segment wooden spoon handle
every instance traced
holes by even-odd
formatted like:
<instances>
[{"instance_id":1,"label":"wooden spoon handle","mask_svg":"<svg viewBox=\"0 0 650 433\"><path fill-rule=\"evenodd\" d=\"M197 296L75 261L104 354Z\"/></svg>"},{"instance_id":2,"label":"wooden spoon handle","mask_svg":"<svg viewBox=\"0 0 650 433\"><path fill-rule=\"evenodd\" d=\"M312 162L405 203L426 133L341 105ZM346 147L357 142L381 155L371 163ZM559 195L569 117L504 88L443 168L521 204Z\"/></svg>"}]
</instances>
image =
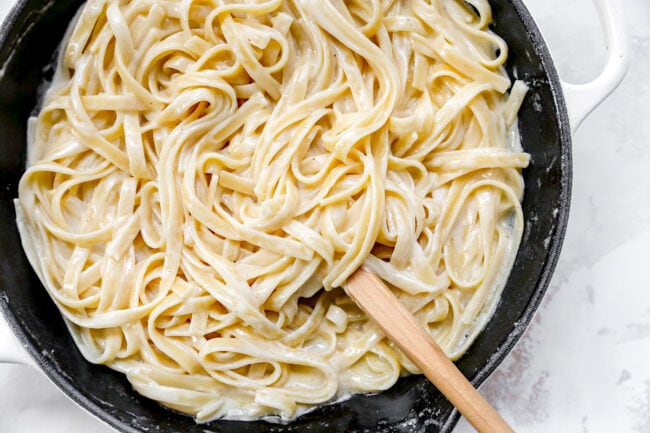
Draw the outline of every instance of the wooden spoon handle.
<instances>
[{"instance_id":1,"label":"wooden spoon handle","mask_svg":"<svg viewBox=\"0 0 650 433\"><path fill-rule=\"evenodd\" d=\"M364 311L378 323L385 333L426 376L475 428L479 433L491 433L514 432L495 410L472 385L407 309L376 275L360 268L348 279L345 287L348 294Z\"/></svg>"}]
</instances>

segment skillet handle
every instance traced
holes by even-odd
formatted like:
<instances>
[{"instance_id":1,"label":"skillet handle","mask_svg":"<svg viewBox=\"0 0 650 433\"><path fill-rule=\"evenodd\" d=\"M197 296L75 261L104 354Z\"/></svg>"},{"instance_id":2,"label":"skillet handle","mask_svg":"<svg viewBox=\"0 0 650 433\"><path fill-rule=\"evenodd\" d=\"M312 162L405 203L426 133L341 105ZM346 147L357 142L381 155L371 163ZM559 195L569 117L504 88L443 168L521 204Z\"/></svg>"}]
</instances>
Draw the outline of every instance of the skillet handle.
<instances>
[{"instance_id":1,"label":"skillet handle","mask_svg":"<svg viewBox=\"0 0 650 433\"><path fill-rule=\"evenodd\" d=\"M600 18L601 24L604 28L606 46L608 50L608 59L600 75L592 81L584 84L574 84L561 81L568 111L570 126L574 134L582 122L601 102L607 98L620 83L627 72L629 61L629 46L626 32L622 6L620 0L593 0Z\"/></svg>"},{"instance_id":2,"label":"skillet handle","mask_svg":"<svg viewBox=\"0 0 650 433\"><path fill-rule=\"evenodd\" d=\"M0 313L0 364L6 363L19 364L30 366L34 366L33 362L12 331L11 327L1 312Z\"/></svg>"}]
</instances>

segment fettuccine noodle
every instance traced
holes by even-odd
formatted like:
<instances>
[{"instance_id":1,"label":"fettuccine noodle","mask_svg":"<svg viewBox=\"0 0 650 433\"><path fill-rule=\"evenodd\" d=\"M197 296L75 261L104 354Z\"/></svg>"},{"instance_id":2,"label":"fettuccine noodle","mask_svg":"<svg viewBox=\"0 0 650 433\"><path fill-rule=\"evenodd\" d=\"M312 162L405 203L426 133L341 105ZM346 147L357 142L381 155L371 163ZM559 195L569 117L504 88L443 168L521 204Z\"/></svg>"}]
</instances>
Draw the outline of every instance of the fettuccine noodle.
<instances>
[{"instance_id":1,"label":"fettuccine noodle","mask_svg":"<svg viewBox=\"0 0 650 433\"><path fill-rule=\"evenodd\" d=\"M20 231L29 260L66 320L84 357L124 373L137 391L202 422L221 417L245 419L276 415L286 418L349 393L374 392L391 387L402 374L418 371L340 289L360 265L382 277L452 359L461 356L491 315L511 267L522 232L522 170L530 159L517 145L516 115L527 88L520 82L511 83L503 67L507 57L507 44L488 29L492 14L487 0L245 0L88 0L63 44L54 80L43 101L29 145L28 168L21 181L16 204Z\"/></svg>"}]
</instances>

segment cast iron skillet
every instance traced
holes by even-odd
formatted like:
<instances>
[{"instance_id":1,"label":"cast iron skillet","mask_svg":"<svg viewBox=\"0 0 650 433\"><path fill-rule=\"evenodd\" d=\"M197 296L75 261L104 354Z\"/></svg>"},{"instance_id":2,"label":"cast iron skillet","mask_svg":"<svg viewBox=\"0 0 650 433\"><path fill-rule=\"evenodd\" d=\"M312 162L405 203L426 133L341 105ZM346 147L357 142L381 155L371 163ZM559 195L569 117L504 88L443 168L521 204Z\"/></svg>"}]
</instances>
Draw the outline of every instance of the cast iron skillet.
<instances>
[{"instance_id":1,"label":"cast iron skillet","mask_svg":"<svg viewBox=\"0 0 650 433\"><path fill-rule=\"evenodd\" d=\"M53 56L66 28L82 0L22 0L11 12L0 33L0 225L0 307L13 331L39 366L69 397L120 432L174 432L197 433L216 432L231 433L298 432L450 432L460 416L440 393L422 376L404 377L390 390L374 395L356 396L345 402L322 407L285 426L259 422L235 422L217 421L199 426L189 417L168 410L134 392L124 376L105 367L89 364L76 349L59 314L23 254L16 226L13 200L17 195L17 184L24 169L27 118L36 105L41 82L52 75ZM531 166L524 171L526 188L523 208L526 224L521 246L514 267L494 316L469 350L456 364L476 387L491 374L521 336L545 292L559 255L568 217L571 177L571 153L569 124L558 77L540 32L520 0L493 0L494 29L510 46L508 68L510 74L527 82L531 88L518 117L523 147L531 154Z\"/></svg>"}]
</instances>

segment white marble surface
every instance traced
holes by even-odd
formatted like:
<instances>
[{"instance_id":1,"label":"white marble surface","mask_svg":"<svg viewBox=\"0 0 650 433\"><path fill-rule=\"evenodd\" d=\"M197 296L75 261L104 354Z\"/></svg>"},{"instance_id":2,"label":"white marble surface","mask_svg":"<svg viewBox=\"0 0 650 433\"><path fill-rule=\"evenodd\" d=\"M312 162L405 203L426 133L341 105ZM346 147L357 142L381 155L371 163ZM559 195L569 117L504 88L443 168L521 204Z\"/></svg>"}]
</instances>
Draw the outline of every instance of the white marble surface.
<instances>
[{"instance_id":1,"label":"white marble surface","mask_svg":"<svg viewBox=\"0 0 650 433\"><path fill-rule=\"evenodd\" d=\"M585 121L574 140L574 184L570 224L561 259L546 298L521 342L481 390L518 432L650 433L650 253L650 175L650 85L647 77L650 70L650 2L646 0L621 0L625 7L632 50L631 68L621 87ZM0 365L0 433L28 433L46 431L50 433L109 433L114 432L70 402L40 374L26 367ZM578 82L594 78L604 61L605 53L596 15L589 0L525 0L541 28L554 54L559 70L565 79ZM0 0L0 17L5 15L14 0ZM474 430L462 420L454 432L466 433Z\"/></svg>"}]
</instances>

